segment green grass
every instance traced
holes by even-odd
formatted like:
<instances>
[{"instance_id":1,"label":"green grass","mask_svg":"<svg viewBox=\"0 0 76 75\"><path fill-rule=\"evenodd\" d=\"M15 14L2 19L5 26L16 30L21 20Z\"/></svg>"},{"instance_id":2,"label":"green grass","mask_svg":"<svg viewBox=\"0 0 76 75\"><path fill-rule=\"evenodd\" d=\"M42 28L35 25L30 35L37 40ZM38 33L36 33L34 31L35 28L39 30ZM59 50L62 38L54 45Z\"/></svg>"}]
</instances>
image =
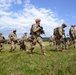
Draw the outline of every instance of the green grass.
<instances>
[{"instance_id":1,"label":"green grass","mask_svg":"<svg viewBox=\"0 0 76 75\"><path fill-rule=\"evenodd\" d=\"M61 52L56 52L54 51L55 49L54 45L53 47L49 47L49 43L47 42L45 42L45 47L47 55L47 56L42 55L39 45L37 43L35 50L34 48L34 52L33 54L29 54L28 51L21 51L19 50L19 46L17 46L17 48L15 52L11 53L9 52L10 46L11 45L4 44L4 48L0 53L0 75L76 75L76 49L74 48L72 47L74 46L69 47L68 51L67 49L66 52L63 52L59 51ZM28 46L29 48L29 44L28 42Z\"/></svg>"}]
</instances>

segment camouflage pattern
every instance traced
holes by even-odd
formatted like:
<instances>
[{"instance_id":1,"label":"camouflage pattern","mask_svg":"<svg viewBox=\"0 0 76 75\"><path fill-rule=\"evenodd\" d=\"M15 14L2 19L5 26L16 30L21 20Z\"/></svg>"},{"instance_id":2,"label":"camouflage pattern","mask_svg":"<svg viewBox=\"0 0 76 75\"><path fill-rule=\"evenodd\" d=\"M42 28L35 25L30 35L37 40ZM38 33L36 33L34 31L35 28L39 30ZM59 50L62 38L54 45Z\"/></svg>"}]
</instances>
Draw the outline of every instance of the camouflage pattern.
<instances>
[{"instance_id":1,"label":"camouflage pattern","mask_svg":"<svg viewBox=\"0 0 76 75\"><path fill-rule=\"evenodd\" d=\"M27 46L26 44L27 40L27 33L23 33L25 34L21 37L20 42L20 50L26 50Z\"/></svg>"},{"instance_id":2,"label":"camouflage pattern","mask_svg":"<svg viewBox=\"0 0 76 75\"><path fill-rule=\"evenodd\" d=\"M34 20L36 21L36 24L33 24L30 31L32 42L31 40L31 44L30 53L32 53L34 48L35 48L36 43L38 43L40 45L42 53L45 55L44 45L42 40L42 36L41 38L40 34L44 34L43 28L40 26L40 21L42 20L39 19Z\"/></svg>"},{"instance_id":3,"label":"camouflage pattern","mask_svg":"<svg viewBox=\"0 0 76 75\"><path fill-rule=\"evenodd\" d=\"M53 46L54 44L54 38L51 36L49 40L49 41L50 44L48 45Z\"/></svg>"},{"instance_id":4,"label":"camouflage pattern","mask_svg":"<svg viewBox=\"0 0 76 75\"><path fill-rule=\"evenodd\" d=\"M11 45L10 44L11 49L10 47L10 52L11 52L15 51L16 47L17 40L18 40L16 32L16 30L12 30L14 31L10 33L8 37L8 39Z\"/></svg>"},{"instance_id":5,"label":"camouflage pattern","mask_svg":"<svg viewBox=\"0 0 76 75\"><path fill-rule=\"evenodd\" d=\"M70 41L70 45L74 44L75 40L75 25L71 25L71 28L69 29Z\"/></svg>"},{"instance_id":6,"label":"camouflage pattern","mask_svg":"<svg viewBox=\"0 0 76 75\"><path fill-rule=\"evenodd\" d=\"M62 51L64 51L66 47L64 39L65 33L64 34L64 29L66 26L66 24L62 24L62 26L61 27L57 27L58 31L56 32L59 33L55 35L54 33L54 35L56 43L56 51L58 51L60 47L61 43L62 45ZM54 30L55 30L55 29L54 28Z\"/></svg>"},{"instance_id":7,"label":"camouflage pattern","mask_svg":"<svg viewBox=\"0 0 76 75\"><path fill-rule=\"evenodd\" d=\"M4 35L3 37L1 32L0 34L0 52L3 48L3 44L5 40Z\"/></svg>"}]
</instances>

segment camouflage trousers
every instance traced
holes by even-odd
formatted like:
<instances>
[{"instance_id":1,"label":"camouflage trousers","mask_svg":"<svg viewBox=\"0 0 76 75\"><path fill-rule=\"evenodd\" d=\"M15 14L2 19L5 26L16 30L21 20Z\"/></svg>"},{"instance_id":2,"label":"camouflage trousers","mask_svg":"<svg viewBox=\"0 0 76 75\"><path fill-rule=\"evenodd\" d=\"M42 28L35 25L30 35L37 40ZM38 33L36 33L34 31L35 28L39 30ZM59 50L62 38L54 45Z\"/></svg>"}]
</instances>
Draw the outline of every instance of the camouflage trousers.
<instances>
[{"instance_id":1,"label":"camouflage trousers","mask_svg":"<svg viewBox=\"0 0 76 75\"><path fill-rule=\"evenodd\" d=\"M57 38L55 39L56 43L56 50L58 51L60 48L61 46L62 50L63 51L65 51L63 50L68 49L68 42L66 40L65 42L63 38Z\"/></svg>"},{"instance_id":2,"label":"camouflage trousers","mask_svg":"<svg viewBox=\"0 0 76 75\"><path fill-rule=\"evenodd\" d=\"M10 48L11 46L10 51L11 52L15 51L16 47L16 42L12 41L11 42Z\"/></svg>"},{"instance_id":3,"label":"camouflage trousers","mask_svg":"<svg viewBox=\"0 0 76 75\"><path fill-rule=\"evenodd\" d=\"M49 45L52 46L54 45L53 41L51 41Z\"/></svg>"},{"instance_id":4,"label":"camouflage trousers","mask_svg":"<svg viewBox=\"0 0 76 75\"><path fill-rule=\"evenodd\" d=\"M0 52L3 48L3 43L0 43Z\"/></svg>"},{"instance_id":5,"label":"camouflage trousers","mask_svg":"<svg viewBox=\"0 0 76 75\"><path fill-rule=\"evenodd\" d=\"M73 40L75 39L71 37L70 40L70 45L73 45L75 40Z\"/></svg>"},{"instance_id":6,"label":"camouflage trousers","mask_svg":"<svg viewBox=\"0 0 76 75\"><path fill-rule=\"evenodd\" d=\"M38 43L40 45L42 53L45 54L44 45L41 37L36 37L38 38L34 38L31 43L30 53L32 53L35 47L36 43Z\"/></svg>"},{"instance_id":7,"label":"camouflage trousers","mask_svg":"<svg viewBox=\"0 0 76 75\"><path fill-rule=\"evenodd\" d=\"M20 44L20 50L26 50L28 48L26 44L26 41L22 41Z\"/></svg>"},{"instance_id":8,"label":"camouflage trousers","mask_svg":"<svg viewBox=\"0 0 76 75\"><path fill-rule=\"evenodd\" d=\"M74 38L70 38L70 45L74 45L75 49L76 47L76 35Z\"/></svg>"}]
</instances>

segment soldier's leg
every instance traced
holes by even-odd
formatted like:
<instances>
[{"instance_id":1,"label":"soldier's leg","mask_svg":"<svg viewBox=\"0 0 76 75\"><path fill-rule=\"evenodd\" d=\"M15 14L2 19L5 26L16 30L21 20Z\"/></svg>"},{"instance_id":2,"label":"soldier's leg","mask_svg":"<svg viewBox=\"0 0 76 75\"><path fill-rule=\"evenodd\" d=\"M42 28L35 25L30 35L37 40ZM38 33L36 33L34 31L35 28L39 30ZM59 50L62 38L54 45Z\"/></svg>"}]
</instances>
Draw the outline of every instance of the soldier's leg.
<instances>
[{"instance_id":1,"label":"soldier's leg","mask_svg":"<svg viewBox=\"0 0 76 75\"><path fill-rule=\"evenodd\" d=\"M59 51L60 45L60 39L56 39L56 51Z\"/></svg>"},{"instance_id":2,"label":"soldier's leg","mask_svg":"<svg viewBox=\"0 0 76 75\"><path fill-rule=\"evenodd\" d=\"M0 50L4 49L3 48L3 43L0 43Z\"/></svg>"},{"instance_id":3,"label":"soldier's leg","mask_svg":"<svg viewBox=\"0 0 76 75\"><path fill-rule=\"evenodd\" d=\"M65 48L68 49L68 42L65 43Z\"/></svg>"},{"instance_id":4,"label":"soldier's leg","mask_svg":"<svg viewBox=\"0 0 76 75\"><path fill-rule=\"evenodd\" d=\"M10 52L14 51L13 50L13 44L12 46L13 42L11 40L10 48Z\"/></svg>"},{"instance_id":5,"label":"soldier's leg","mask_svg":"<svg viewBox=\"0 0 76 75\"><path fill-rule=\"evenodd\" d=\"M62 51L64 52L65 51L65 47L66 47L65 43L66 42L62 43Z\"/></svg>"},{"instance_id":6,"label":"soldier's leg","mask_svg":"<svg viewBox=\"0 0 76 75\"><path fill-rule=\"evenodd\" d=\"M51 42L49 42L49 46L51 46Z\"/></svg>"},{"instance_id":7,"label":"soldier's leg","mask_svg":"<svg viewBox=\"0 0 76 75\"><path fill-rule=\"evenodd\" d=\"M14 46L13 51L15 51L16 47L17 44L14 42Z\"/></svg>"},{"instance_id":8,"label":"soldier's leg","mask_svg":"<svg viewBox=\"0 0 76 75\"><path fill-rule=\"evenodd\" d=\"M72 45L73 41L71 37L70 40L70 45Z\"/></svg>"},{"instance_id":9,"label":"soldier's leg","mask_svg":"<svg viewBox=\"0 0 76 75\"><path fill-rule=\"evenodd\" d=\"M14 51L16 47L14 41L12 41L11 44L10 52L13 52Z\"/></svg>"},{"instance_id":10,"label":"soldier's leg","mask_svg":"<svg viewBox=\"0 0 76 75\"><path fill-rule=\"evenodd\" d=\"M35 47L37 40L35 39L34 38L30 45L30 53L32 54L33 51Z\"/></svg>"},{"instance_id":11,"label":"soldier's leg","mask_svg":"<svg viewBox=\"0 0 76 75\"><path fill-rule=\"evenodd\" d=\"M53 42L50 42L50 46L53 46Z\"/></svg>"},{"instance_id":12,"label":"soldier's leg","mask_svg":"<svg viewBox=\"0 0 76 75\"><path fill-rule=\"evenodd\" d=\"M25 40L24 42L25 48L25 50L28 50L27 44Z\"/></svg>"},{"instance_id":13,"label":"soldier's leg","mask_svg":"<svg viewBox=\"0 0 76 75\"><path fill-rule=\"evenodd\" d=\"M39 37L38 36L37 41L41 48L41 50L44 56L45 55L46 55L44 47L44 44L41 37Z\"/></svg>"}]
</instances>

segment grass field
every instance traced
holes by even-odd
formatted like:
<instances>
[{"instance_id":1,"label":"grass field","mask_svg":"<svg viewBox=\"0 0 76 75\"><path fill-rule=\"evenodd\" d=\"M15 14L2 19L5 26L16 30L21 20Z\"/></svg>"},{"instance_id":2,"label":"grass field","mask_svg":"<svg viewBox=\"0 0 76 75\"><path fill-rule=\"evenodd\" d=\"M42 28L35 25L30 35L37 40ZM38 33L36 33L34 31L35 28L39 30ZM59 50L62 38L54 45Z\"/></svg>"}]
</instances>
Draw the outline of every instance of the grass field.
<instances>
[{"instance_id":1,"label":"grass field","mask_svg":"<svg viewBox=\"0 0 76 75\"><path fill-rule=\"evenodd\" d=\"M76 75L76 49L74 48L72 47L74 46L69 47L69 49L64 52L58 51L60 52L56 52L54 51L55 49L54 45L53 47L49 47L49 43L47 42L43 42L45 43L45 47L47 55L47 56L42 55L39 45L37 43L35 50L34 48L34 52L33 54L29 54L28 51L21 51L19 50L19 46L17 46L17 48L15 52L11 53L9 52L10 46L11 45L4 44L4 48L0 53L0 75ZM29 48L29 44L28 42L28 46Z\"/></svg>"}]
</instances>

